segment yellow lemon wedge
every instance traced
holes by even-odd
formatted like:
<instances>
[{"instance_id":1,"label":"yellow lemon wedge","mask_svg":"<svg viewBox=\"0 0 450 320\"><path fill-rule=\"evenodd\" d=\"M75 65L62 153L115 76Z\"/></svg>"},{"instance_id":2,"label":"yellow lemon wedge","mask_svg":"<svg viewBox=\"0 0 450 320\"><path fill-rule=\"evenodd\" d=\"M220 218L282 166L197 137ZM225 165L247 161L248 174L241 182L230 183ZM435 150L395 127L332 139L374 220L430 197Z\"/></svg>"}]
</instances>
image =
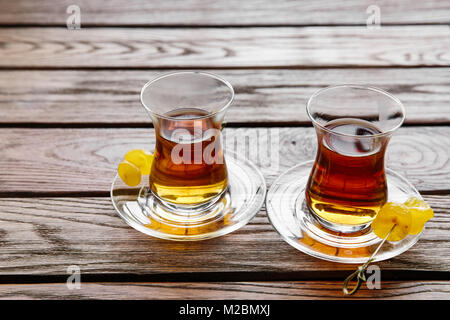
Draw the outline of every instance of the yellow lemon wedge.
<instances>
[{"instance_id":1,"label":"yellow lemon wedge","mask_svg":"<svg viewBox=\"0 0 450 320\"><path fill-rule=\"evenodd\" d=\"M133 164L127 161L123 161L119 163L118 170L117 170L119 175L123 182L129 186L136 186L140 184L141 180L141 172L139 168Z\"/></svg>"},{"instance_id":2,"label":"yellow lemon wedge","mask_svg":"<svg viewBox=\"0 0 450 320\"><path fill-rule=\"evenodd\" d=\"M381 208L371 225L374 233L380 238L385 238L391 229L393 230L387 239L389 241L399 241L404 238L408 235L412 226L412 216L407 206L403 204L391 202L388 202Z\"/></svg>"},{"instance_id":3,"label":"yellow lemon wedge","mask_svg":"<svg viewBox=\"0 0 450 320\"><path fill-rule=\"evenodd\" d=\"M409 210L411 214L412 218L412 226L408 233L413 235L418 234L423 230L425 223L429 220L435 216L433 211L426 201L419 199L415 197L410 197L404 204Z\"/></svg>"},{"instance_id":4,"label":"yellow lemon wedge","mask_svg":"<svg viewBox=\"0 0 450 320\"><path fill-rule=\"evenodd\" d=\"M142 149L133 149L128 152L125 156L125 160L139 168L142 175L147 175L150 173L151 167L153 160L153 155L147 151Z\"/></svg>"},{"instance_id":5,"label":"yellow lemon wedge","mask_svg":"<svg viewBox=\"0 0 450 320\"><path fill-rule=\"evenodd\" d=\"M378 237L382 238L386 237L390 230L395 225L390 235L387 239L389 241L399 241L409 234L414 235L419 234L423 229L426 222L435 216L433 211L426 201L419 199L416 197L411 197L403 204L391 202L386 203L381 209L372 223L372 228L374 232Z\"/></svg>"}]
</instances>

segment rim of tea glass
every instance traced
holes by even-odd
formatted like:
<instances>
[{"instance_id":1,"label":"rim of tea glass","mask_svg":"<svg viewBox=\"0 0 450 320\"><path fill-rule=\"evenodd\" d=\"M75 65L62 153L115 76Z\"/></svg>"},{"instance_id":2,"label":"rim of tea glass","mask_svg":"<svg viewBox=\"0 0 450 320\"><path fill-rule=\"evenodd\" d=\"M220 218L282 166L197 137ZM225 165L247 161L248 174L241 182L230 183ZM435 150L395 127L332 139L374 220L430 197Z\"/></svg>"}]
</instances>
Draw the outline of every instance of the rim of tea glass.
<instances>
[{"instance_id":1,"label":"rim of tea glass","mask_svg":"<svg viewBox=\"0 0 450 320\"><path fill-rule=\"evenodd\" d=\"M230 106L234 99L235 95L234 90L232 86L228 81L217 75L213 73L201 71L189 70L184 71L180 71L165 73L147 82L142 88L140 93L140 97L141 103L148 112L150 112L160 118L177 121L180 120L186 120L186 118L181 119L176 117L169 116L155 112L151 108L144 103L143 94L146 89L154 83L158 81L175 75L184 74L198 74L212 78L216 79L222 83L227 86L231 93L231 96L229 100L226 104L216 111L209 113L205 115L193 117L193 119L204 119L212 117L226 110Z\"/></svg>"},{"instance_id":2,"label":"rim of tea glass","mask_svg":"<svg viewBox=\"0 0 450 320\"><path fill-rule=\"evenodd\" d=\"M365 138L363 139L369 138L370 139L379 137L383 137L392 133L398 129L402 125L404 121L406 116L406 112L404 106L401 101L390 93L382 89L376 87L370 86L361 85L353 84L345 84L339 85L329 86L321 89L315 92L308 100L306 106L306 111L308 116L311 120L314 126L316 126L329 133L340 136L358 138L358 139ZM388 97L396 103L400 107L402 114L401 121L397 125L390 129L379 133L368 135L356 135L337 132L325 127L315 120L310 111L311 104L316 97L325 92L332 89L336 89L337 88L354 88L368 90L376 92Z\"/></svg>"}]
</instances>

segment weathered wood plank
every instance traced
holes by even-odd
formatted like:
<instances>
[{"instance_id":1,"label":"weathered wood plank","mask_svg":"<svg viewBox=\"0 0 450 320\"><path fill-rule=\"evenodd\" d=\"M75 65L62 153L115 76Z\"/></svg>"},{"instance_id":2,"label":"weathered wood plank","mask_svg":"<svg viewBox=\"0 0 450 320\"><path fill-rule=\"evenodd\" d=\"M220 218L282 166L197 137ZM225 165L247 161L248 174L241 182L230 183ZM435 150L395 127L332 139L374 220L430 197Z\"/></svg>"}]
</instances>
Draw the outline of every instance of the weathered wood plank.
<instances>
[{"instance_id":1,"label":"weathered wood plank","mask_svg":"<svg viewBox=\"0 0 450 320\"><path fill-rule=\"evenodd\" d=\"M0 194L13 194L17 192L87 192L92 191L107 192L115 174L117 165L129 149L138 148L154 149L154 129L40 129L2 128L0 132L0 148L2 155L0 162ZM421 191L449 190L450 177L450 127L437 126L433 127L404 127L394 134L387 151L387 165L406 177ZM227 149L246 156L260 167L269 185L282 172L295 165L308 160L314 159L317 141L313 128L295 127L281 128L227 128L224 132L225 145Z\"/></svg>"},{"instance_id":2,"label":"weathered wood plank","mask_svg":"<svg viewBox=\"0 0 450 320\"><path fill-rule=\"evenodd\" d=\"M154 281L162 281L177 274L193 279L207 281L220 281L236 278L249 280L252 274L260 273L259 280L272 280L284 274L284 280L296 280L325 277L342 281L355 266L327 262L305 255L285 243L270 224L263 209L249 224L239 230L223 237L205 241L187 243L159 240L137 232L124 223L115 212L109 198L0 198L0 275L58 275L66 278L68 266L79 265L82 276L97 275L104 277L118 275L155 275ZM405 271L450 272L450 217L448 213L450 202L448 196L424 196L435 211L435 216L429 223L419 242L408 251L393 259L379 263L383 279L408 275ZM420 279L426 279L426 274L422 274Z\"/></svg>"},{"instance_id":3,"label":"weathered wood plank","mask_svg":"<svg viewBox=\"0 0 450 320\"><path fill-rule=\"evenodd\" d=\"M0 29L0 67L7 68L21 67L55 68L75 67L157 68L272 67L292 67L407 66L450 66L450 29L443 25L432 26L386 26L374 31L363 27L312 27L260 28L151 28L96 28L76 30L68 30L64 28L8 28Z\"/></svg>"},{"instance_id":4,"label":"weathered wood plank","mask_svg":"<svg viewBox=\"0 0 450 320\"><path fill-rule=\"evenodd\" d=\"M380 87L393 93L404 103L407 113L406 123L450 123L450 68L423 68L411 69L371 68L367 69L317 69L295 70L282 69L270 70L211 70L229 80L236 90L235 101L228 111L226 120L231 123L277 123L304 124L310 122L305 111L306 100L317 90L325 86L346 83L368 84ZM121 70L69 70L37 71L14 70L0 72L0 123L76 123L80 124L119 123L142 124L151 121L140 105L139 97L140 89L144 84L165 71Z\"/></svg>"},{"instance_id":5,"label":"weathered wood plank","mask_svg":"<svg viewBox=\"0 0 450 320\"><path fill-rule=\"evenodd\" d=\"M150 26L161 25L300 25L315 24L319 25L336 24L365 24L369 15L366 11L369 6L375 4L370 0L352 0L343 2L335 0L301 1L279 1L257 0L246 1L230 0L211 1L197 0L186 0L182 1L170 0L147 1L143 0L130 2L125 0L94 1L90 0L77 0L76 4L81 8L81 25L146 25ZM48 0L40 1L38 7L33 0L19 0L13 1L1 0L0 24L28 24L51 25L65 25L68 15L65 9L75 3L71 0L55 1ZM375 3L381 10L381 23L450 23L449 13L450 7L448 2L442 0L424 1L403 0L399 1L380 0Z\"/></svg>"},{"instance_id":6,"label":"weathered wood plank","mask_svg":"<svg viewBox=\"0 0 450 320\"><path fill-rule=\"evenodd\" d=\"M65 284L54 283L42 284L4 285L0 286L0 299L124 299L128 300L139 299L184 299L205 300L212 299L217 300L234 299L238 300L253 299L263 300L268 299L288 300L319 299L390 299L400 300L407 299L446 300L450 298L450 283L446 281L383 281L380 290L371 290L364 286L352 297L345 297L341 290L342 283L337 281L282 281L278 282L229 282L219 283L215 282L197 283L182 282L172 283L168 282L118 283L82 283L80 289L68 290ZM174 310L173 315L177 314L178 310Z\"/></svg>"}]
</instances>

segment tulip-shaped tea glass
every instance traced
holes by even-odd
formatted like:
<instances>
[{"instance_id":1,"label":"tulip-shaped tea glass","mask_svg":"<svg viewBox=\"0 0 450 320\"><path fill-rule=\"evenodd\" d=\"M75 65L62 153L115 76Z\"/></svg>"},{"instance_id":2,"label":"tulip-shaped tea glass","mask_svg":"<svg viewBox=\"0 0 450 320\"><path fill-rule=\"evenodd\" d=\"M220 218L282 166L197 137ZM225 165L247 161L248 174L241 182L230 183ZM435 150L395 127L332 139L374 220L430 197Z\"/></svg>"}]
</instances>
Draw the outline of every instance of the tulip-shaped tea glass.
<instances>
[{"instance_id":1,"label":"tulip-shaped tea glass","mask_svg":"<svg viewBox=\"0 0 450 320\"><path fill-rule=\"evenodd\" d=\"M339 232L354 232L364 229L372 222L382 205L387 201L388 193L384 162L386 148L392 134L403 122L405 115L404 109L400 101L386 92L374 88L358 86L337 86L327 88L318 92L311 97L307 105L307 112L313 123L317 136L318 146L316 158L306 187L306 199L309 208L324 226Z\"/></svg>"},{"instance_id":2,"label":"tulip-shaped tea glass","mask_svg":"<svg viewBox=\"0 0 450 320\"><path fill-rule=\"evenodd\" d=\"M122 199L116 198L118 186L113 184L113 201L118 199L116 209L127 222L138 230L157 237L175 240L197 240L215 237L235 230L246 223L258 212L265 195L264 180L258 169L249 162L231 153L224 154L222 138L222 125L227 108L231 105L234 95L233 88L228 82L213 74L201 72L185 71L163 75L147 83L141 91L141 102L151 118L154 127L156 139L151 169L137 195L133 193L130 201L129 194Z\"/></svg>"},{"instance_id":3,"label":"tulip-shaped tea glass","mask_svg":"<svg viewBox=\"0 0 450 320\"><path fill-rule=\"evenodd\" d=\"M225 111L231 103L233 98L233 90L230 84L216 77L198 73L185 73L167 75L146 84L141 92L141 100L152 120L155 129L156 143L153 162L149 179L151 192L165 205L181 212L197 211L207 207L221 196L228 187L227 170L223 152L221 132Z\"/></svg>"},{"instance_id":4,"label":"tulip-shaped tea glass","mask_svg":"<svg viewBox=\"0 0 450 320\"><path fill-rule=\"evenodd\" d=\"M411 196L420 197L419 193L407 180L391 170L385 168L385 154L391 135L404 123L405 111L401 102L390 94L378 88L356 85L340 85L322 89L313 95L307 103L306 112L312 121L314 127L318 145L315 160L299 164L282 174L272 185L268 193L266 203L269 219L276 229L289 244L306 253L327 260L348 263L362 263L370 256L381 240L373 234L370 225L380 209L387 201L404 202ZM384 260L405 251L417 241L418 236L409 236L401 241L385 245L377 255L375 260Z\"/></svg>"}]
</instances>

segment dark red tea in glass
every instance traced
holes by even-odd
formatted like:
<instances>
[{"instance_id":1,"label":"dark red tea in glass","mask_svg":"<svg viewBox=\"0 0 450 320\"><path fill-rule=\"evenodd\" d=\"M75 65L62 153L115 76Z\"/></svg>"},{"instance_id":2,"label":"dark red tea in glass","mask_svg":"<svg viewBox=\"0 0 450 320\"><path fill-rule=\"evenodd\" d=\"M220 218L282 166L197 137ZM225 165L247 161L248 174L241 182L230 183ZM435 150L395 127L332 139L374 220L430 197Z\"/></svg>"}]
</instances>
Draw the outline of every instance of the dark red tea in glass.
<instances>
[{"instance_id":1,"label":"dark red tea in glass","mask_svg":"<svg viewBox=\"0 0 450 320\"><path fill-rule=\"evenodd\" d=\"M363 229L369 225L375 217L382 205L387 201L388 193L384 162L386 148L392 134L402 123L404 119L404 110L400 101L389 94L379 89L368 87L348 85L325 88L312 96L308 103L307 111L315 126L318 142L318 148L315 162L311 171L306 191L306 199L309 209L323 225L330 229L341 232L355 232Z\"/></svg>"}]
</instances>

